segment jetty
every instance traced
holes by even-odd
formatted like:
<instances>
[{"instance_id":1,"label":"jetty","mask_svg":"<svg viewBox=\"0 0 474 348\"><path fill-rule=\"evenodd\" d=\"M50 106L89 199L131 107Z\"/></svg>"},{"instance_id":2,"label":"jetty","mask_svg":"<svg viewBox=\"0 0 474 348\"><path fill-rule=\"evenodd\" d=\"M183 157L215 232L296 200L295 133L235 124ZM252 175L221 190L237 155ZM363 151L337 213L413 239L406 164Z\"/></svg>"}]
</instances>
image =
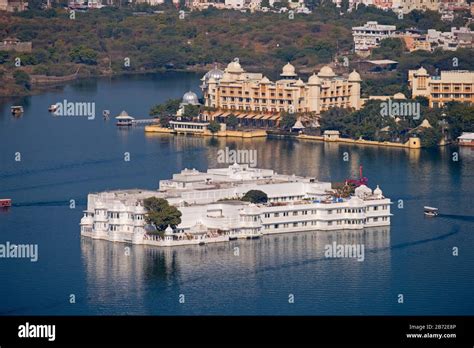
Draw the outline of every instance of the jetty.
<instances>
[{"instance_id":1,"label":"jetty","mask_svg":"<svg viewBox=\"0 0 474 348\"><path fill-rule=\"evenodd\" d=\"M117 116L115 118L117 121L117 126L126 126L143 125L154 124L159 123L159 119L137 119L131 116L124 110Z\"/></svg>"}]
</instances>

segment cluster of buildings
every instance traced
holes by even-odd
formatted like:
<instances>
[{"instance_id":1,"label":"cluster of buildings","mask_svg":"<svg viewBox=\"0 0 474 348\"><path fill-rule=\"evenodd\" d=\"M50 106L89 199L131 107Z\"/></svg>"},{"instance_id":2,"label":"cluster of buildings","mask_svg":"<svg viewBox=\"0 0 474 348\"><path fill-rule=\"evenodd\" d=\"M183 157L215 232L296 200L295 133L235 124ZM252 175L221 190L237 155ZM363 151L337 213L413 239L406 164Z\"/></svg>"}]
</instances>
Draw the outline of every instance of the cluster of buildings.
<instances>
[{"instance_id":1,"label":"cluster of buildings","mask_svg":"<svg viewBox=\"0 0 474 348\"><path fill-rule=\"evenodd\" d=\"M375 21L370 21L362 26L352 27L352 33L354 44L354 49L356 53L362 56L369 56L371 49L379 46L381 41L387 38L393 37L396 31L396 26L392 25L382 25Z\"/></svg>"},{"instance_id":2,"label":"cluster of buildings","mask_svg":"<svg viewBox=\"0 0 474 348\"><path fill-rule=\"evenodd\" d=\"M391 217L390 209L391 201L385 197L379 187L373 190L365 185L357 187L354 194L345 198L339 197L328 182L321 182L313 177L305 177L278 174L269 169L252 168L247 165L234 164L226 168L209 169L205 173L194 169L185 169L174 175L172 179L160 181L159 191L133 190L114 191L88 194L87 208L80 223L82 235L90 238L129 243L168 246L222 242L239 238L253 238L268 234L323 230L359 230L370 227L389 226ZM145 217L147 212L143 206L143 200L150 197L164 198L181 212L181 223L173 228L169 226L161 236L153 233L154 227L146 224ZM255 204L240 200L249 190L259 190L265 192L268 198L267 203Z\"/></svg>"},{"instance_id":3,"label":"cluster of buildings","mask_svg":"<svg viewBox=\"0 0 474 348\"><path fill-rule=\"evenodd\" d=\"M0 0L0 11L15 12L20 12L26 10L28 7L28 2L21 0Z\"/></svg>"},{"instance_id":4,"label":"cluster of buildings","mask_svg":"<svg viewBox=\"0 0 474 348\"><path fill-rule=\"evenodd\" d=\"M8 37L3 39L0 43L0 51L12 51L30 53L32 50L32 42L21 42L18 38L12 37Z\"/></svg>"},{"instance_id":5,"label":"cluster of buildings","mask_svg":"<svg viewBox=\"0 0 474 348\"><path fill-rule=\"evenodd\" d=\"M474 104L474 72L470 71L457 70L453 71L441 71L440 76L430 76L426 69L422 67L416 70L409 70L408 82L412 92L412 99L419 96L426 97L429 101L430 107L442 107L446 102L454 101Z\"/></svg>"},{"instance_id":6,"label":"cluster of buildings","mask_svg":"<svg viewBox=\"0 0 474 348\"><path fill-rule=\"evenodd\" d=\"M423 11L429 10L439 12L445 15L453 14L456 11L468 10L474 8L465 0L349 0L349 11L351 11L360 5L373 6L383 10L391 10L403 15L409 13L414 10ZM332 0L340 8L342 4L342 0ZM447 20L453 20L449 16L445 16Z\"/></svg>"},{"instance_id":7,"label":"cluster of buildings","mask_svg":"<svg viewBox=\"0 0 474 348\"><path fill-rule=\"evenodd\" d=\"M103 4L101 0L70 0L69 3L68 7L71 9L80 10L99 9L104 7L107 6ZM113 1L110 0L106 1L106 5L111 5Z\"/></svg>"},{"instance_id":8,"label":"cluster of buildings","mask_svg":"<svg viewBox=\"0 0 474 348\"><path fill-rule=\"evenodd\" d=\"M217 0L186 0L185 5L192 10L202 10L210 8L239 10L245 12L254 12L258 11L265 12L275 12L284 13L292 10L297 13L302 13L309 14L311 12L305 4L304 0L295 0L283 1L269 0L269 7L265 6L262 6L262 0L225 0L221 1ZM275 6L275 2L281 4L281 6Z\"/></svg>"},{"instance_id":9,"label":"cluster of buildings","mask_svg":"<svg viewBox=\"0 0 474 348\"><path fill-rule=\"evenodd\" d=\"M306 126L319 128L319 116L323 111L336 107L360 110L367 101L372 99L385 100L394 98L394 96L370 96L366 98L361 97L360 89L361 77L355 70L346 77L337 76L329 66L325 66L316 74L311 75L306 82L299 78L293 66L289 63L283 67L279 80L271 81L261 73L250 73L243 70L238 60L233 60L223 71L215 67L201 78L204 104L209 109L200 114L197 122L180 120L185 105L200 105L197 94L190 91L184 94L180 109L177 114L177 120L170 122L170 128L178 133L206 133L210 121L218 121L224 131L228 116L234 116L239 127L255 129L265 129L278 127L284 112L296 113L298 117L295 127L302 130ZM430 107L441 107L450 101L454 101L474 104L474 72L462 70L442 71L436 76L430 75L424 67L414 70L410 70L408 76L409 87L412 92L412 99L421 96L428 98Z\"/></svg>"},{"instance_id":10,"label":"cluster of buildings","mask_svg":"<svg viewBox=\"0 0 474 348\"><path fill-rule=\"evenodd\" d=\"M466 27L456 28L453 26L449 32L443 32L432 29L427 30L427 32L422 32L418 30L408 30L402 33L397 33L395 36L400 38L404 41L405 45L410 52L418 50L422 50L430 52L439 49L450 51L454 51L460 48L474 48L474 31L473 31Z\"/></svg>"},{"instance_id":11,"label":"cluster of buildings","mask_svg":"<svg viewBox=\"0 0 474 348\"><path fill-rule=\"evenodd\" d=\"M280 80L272 81L260 73L249 73L244 70L236 58L223 71L216 68L210 71L203 77L201 86L205 102L205 106L213 108L246 112L278 112L313 113L318 114L333 107L353 108L357 110L361 107L360 91L361 77L355 70L346 77L336 75L330 66L325 66L316 74L311 75L307 81L303 81L297 74L294 66L289 63L284 66L280 75Z\"/></svg>"},{"instance_id":12,"label":"cluster of buildings","mask_svg":"<svg viewBox=\"0 0 474 348\"><path fill-rule=\"evenodd\" d=\"M441 32L434 29L429 29L426 33L416 29L408 29L402 32L397 31L395 25L382 25L375 21L370 21L362 26L352 27L352 32L355 52L359 55L365 57L369 55L372 49L379 46L381 41L387 38L399 38L403 40L408 50L413 51L419 50L432 51L436 49L449 50L455 51L459 48L474 48L474 32L466 27L457 28L453 27L449 32Z\"/></svg>"}]
</instances>

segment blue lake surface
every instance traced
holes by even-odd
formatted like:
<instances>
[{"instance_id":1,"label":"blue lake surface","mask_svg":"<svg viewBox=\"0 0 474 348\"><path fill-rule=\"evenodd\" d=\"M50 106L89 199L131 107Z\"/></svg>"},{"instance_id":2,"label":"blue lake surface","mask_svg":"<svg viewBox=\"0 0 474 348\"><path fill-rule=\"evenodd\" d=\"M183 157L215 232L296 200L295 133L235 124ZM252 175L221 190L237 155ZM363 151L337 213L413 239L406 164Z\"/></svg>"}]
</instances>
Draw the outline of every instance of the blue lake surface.
<instances>
[{"instance_id":1,"label":"blue lake surface","mask_svg":"<svg viewBox=\"0 0 474 348\"><path fill-rule=\"evenodd\" d=\"M100 113L108 108L113 116L124 110L137 118L146 118L150 107L169 98L179 98L189 89L199 94L199 75L171 73L81 81L31 97L5 101L0 106L0 198L13 198L14 208L0 211L0 242L38 244L39 259L36 263L25 259L0 259L0 315L94 315L115 314L174 315L442 315L474 315L474 309L474 173L474 149L451 147L432 150L413 150L352 146L314 142L270 139L245 140L145 134L142 127L125 130L117 129L113 119L104 121ZM165 249L130 245L130 256L125 253L126 245L80 239L79 223L89 192L128 188L156 189L159 181L185 168L205 169L222 165L217 163L217 150L227 147L239 149L257 149L258 167L271 168L280 173L315 176L321 180L340 181L357 174L360 163L373 189L378 183L386 196L393 200L391 228L359 232L316 232L265 236L258 240L245 240L222 244ZM55 117L47 111L49 105L63 100L95 102L97 115L93 121L83 117ZM333 241L340 243L364 243L366 250L365 260L324 258L324 246ZM441 216L429 219L423 216L423 205L439 206ZM20 117L12 117L8 108L14 104L25 105L25 114ZM124 152L130 152L131 161L124 161ZM404 304L398 303L398 294L404 294ZM459 152L459 161L453 161L453 152ZM459 256L453 256L453 247L459 248ZM75 209L70 209L71 198L77 203ZM349 161L343 161L345 151L349 154ZM185 303L179 303L180 295L184 295ZM71 294L75 295L75 303L70 303ZM22 161L14 161L19 152ZM292 294L295 303L288 303Z\"/></svg>"}]
</instances>

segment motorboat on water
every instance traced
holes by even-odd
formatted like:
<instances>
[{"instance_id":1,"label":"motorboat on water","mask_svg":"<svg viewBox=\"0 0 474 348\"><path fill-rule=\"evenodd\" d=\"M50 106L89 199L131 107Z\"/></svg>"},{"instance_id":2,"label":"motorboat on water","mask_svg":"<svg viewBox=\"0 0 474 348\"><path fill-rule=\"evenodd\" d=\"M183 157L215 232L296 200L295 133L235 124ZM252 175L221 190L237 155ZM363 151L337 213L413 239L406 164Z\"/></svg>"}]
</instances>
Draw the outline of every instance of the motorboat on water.
<instances>
[{"instance_id":1,"label":"motorboat on water","mask_svg":"<svg viewBox=\"0 0 474 348\"><path fill-rule=\"evenodd\" d=\"M438 216L439 212L438 208L426 206L424 208L424 213L425 215L430 217L434 217Z\"/></svg>"},{"instance_id":2,"label":"motorboat on water","mask_svg":"<svg viewBox=\"0 0 474 348\"><path fill-rule=\"evenodd\" d=\"M58 104L53 104L49 106L48 111L53 113L56 112L56 111L58 108L59 107Z\"/></svg>"},{"instance_id":3,"label":"motorboat on water","mask_svg":"<svg viewBox=\"0 0 474 348\"><path fill-rule=\"evenodd\" d=\"M0 199L0 208L4 208L11 207L11 199Z\"/></svg>"},{"instance_id":4,"label":"motorboat on water","mask_svg":"<svg viewBox=\"0 0 474 348\"><path fill-rule=\"evenodd\" d=\"M12 115L17 116L23 114L24 111L23 106L11 106L11 111Z\"/></svg>"}]
</instances>

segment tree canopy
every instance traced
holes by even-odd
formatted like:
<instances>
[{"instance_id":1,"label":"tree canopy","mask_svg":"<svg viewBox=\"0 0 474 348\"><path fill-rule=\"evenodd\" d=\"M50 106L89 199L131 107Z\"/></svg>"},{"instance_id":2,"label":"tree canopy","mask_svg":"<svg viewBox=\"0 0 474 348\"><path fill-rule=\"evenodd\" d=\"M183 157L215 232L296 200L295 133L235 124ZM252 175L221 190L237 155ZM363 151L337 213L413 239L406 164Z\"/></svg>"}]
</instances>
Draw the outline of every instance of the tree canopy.
<instances>
[{"instance_id":1,"label":"tree canopy","mask_svg":"<svg viewBox=\"0 0 474 348\"><path fill-rule=\"evenodd\" d=\"M255 204L260 203L265 203L268 201L268 197L266 193L260 190L250 190L242 197L241 201L247 201Z\"/></svg>"},{"instance_id":2,"label":"tree canopy","mask_svg":"<svg viewBox=\"0 0 474 348\"><path fill-rule=\"evenodd\" d=\"M145 219L147 223L155 225L158 231L163 232L169 224L173 228L181 223L181 213L176 207L172 206L163 198L151 197L144 199L143 203L147 213Z\"/></svg>"},{"instance_id":3,"label":"tree canopy","mask_svg":"<svg viewBox=\"0 0 474 348\"><path fill-rule=\"evenodd\" d=\"M208 130L212 133L217 133L220 129L220 124L216 121L214 120L210 122L208 126Z\"/></svg>"}]
</instances>

